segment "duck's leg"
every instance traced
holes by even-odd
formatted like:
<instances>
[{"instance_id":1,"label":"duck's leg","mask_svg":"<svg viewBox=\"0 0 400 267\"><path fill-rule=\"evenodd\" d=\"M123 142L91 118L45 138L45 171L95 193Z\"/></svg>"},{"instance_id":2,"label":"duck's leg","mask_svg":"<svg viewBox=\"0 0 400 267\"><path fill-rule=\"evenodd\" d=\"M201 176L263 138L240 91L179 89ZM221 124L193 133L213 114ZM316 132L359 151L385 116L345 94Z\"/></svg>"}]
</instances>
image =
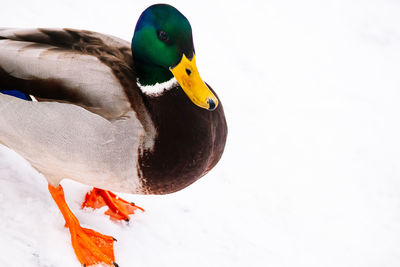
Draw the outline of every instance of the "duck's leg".
<instances>
[{"instance_id":1,"label":"duck's leg","mask_svg":"<svg viewBox=\"0 0 400 267\"><path fill-rule=\"evenodd\" d=\"M132 203L120 198L110 191L104 190L98 188L95 188L86 194L85 200L83 204L82 203L82 208L87 207L94 208L94 209L102 207L106 205L110 208L104 213L109 215L111 219L120 220L124 220L129 221L129 214L134 214L137 209L144 211L144 209Z\"/></svg>"},{"instance_id":2,"label":"duck's leg","mask_svg":"<svg viewBox=\"0 0 400 267\"><path fill-rule=\"evenodd\" d=\"M113 247L114 238L110 236L105 236L90 229L82 228L78 220L69 208L65 200L63 188L61 186L55 187L49 184L48 188L52 196L60 210L70 231L72 244L76 255L78 259L83 266L88 266L98 264L105 264L111 266L118 266L115 262Z\"/></svg>"}]
</instances>

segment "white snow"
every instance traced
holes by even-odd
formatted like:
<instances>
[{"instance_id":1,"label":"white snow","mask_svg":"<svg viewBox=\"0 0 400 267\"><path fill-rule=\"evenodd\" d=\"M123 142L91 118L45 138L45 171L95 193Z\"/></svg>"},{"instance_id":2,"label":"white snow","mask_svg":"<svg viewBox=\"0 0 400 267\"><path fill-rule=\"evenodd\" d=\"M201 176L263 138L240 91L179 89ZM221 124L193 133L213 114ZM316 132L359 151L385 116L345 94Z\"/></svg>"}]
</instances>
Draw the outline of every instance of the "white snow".
<instances>
[{"instance_id":1,"label":"white snow","mask_svg":"<svg viewBox=\"0 0 400 267\"><path fill-rule=\"evenodd\" d=\"M169 2L183 12L192 23L198 65L201 75L217 92L224 106L229 127L228 143L222 160L207 176L181 192L164 196L121 195L145 208L146 212L135 215L129 224L111 222L101 211L81 210L80 205L88 188L70 181L63 181L68 203L83 225L118 238L115 249L118 265L140 267L173 266L218 267L222 266L317 267L395 267L400 266L400 21L400 2L395 0L278 1L177 1ZM11 150L0 148L0 266L70 267L80 265L74 255L62 217L47 191L46 180ZM0 25L6 27L71 27L105 32L130 41L138 16L151 2L142 1L36 1L20 0L5 3L0 10Z\"/></svg>"}]
</instances>

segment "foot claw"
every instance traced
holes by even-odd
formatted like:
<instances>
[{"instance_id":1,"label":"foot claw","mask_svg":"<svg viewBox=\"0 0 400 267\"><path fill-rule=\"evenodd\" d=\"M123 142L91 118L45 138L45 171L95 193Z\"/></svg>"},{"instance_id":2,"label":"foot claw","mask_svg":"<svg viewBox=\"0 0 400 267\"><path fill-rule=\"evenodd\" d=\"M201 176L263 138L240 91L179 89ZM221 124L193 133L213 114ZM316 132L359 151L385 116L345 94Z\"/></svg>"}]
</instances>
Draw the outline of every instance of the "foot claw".
<instances>
[{"instance_id":1,"label":"foot claw","mask_svg":"<svg viewBox=\"0 0 400 267\"><path fill-rule=\"evenodd\" d=\"M119 265L115 262L112 264L116 267L119 267Z\"/></svg>"}]
</instances>

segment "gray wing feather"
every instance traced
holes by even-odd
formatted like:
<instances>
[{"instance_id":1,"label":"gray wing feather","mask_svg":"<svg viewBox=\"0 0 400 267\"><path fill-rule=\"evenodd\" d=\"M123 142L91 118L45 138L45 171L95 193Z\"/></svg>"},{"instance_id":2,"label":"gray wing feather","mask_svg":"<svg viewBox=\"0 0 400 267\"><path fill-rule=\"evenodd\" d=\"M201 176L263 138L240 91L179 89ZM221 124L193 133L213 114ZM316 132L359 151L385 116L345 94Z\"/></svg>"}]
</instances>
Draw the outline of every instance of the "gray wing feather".
<instances>
[{"instance_id":1,"label":"gray wing feather","mask_svg":"<svg viewBox=\"0 0 400 267\"><path fill-rule=\"evenodd\" d=\"M15 89L34 96L40 101L53 101L71 103L81 106L108 119L114 119L122 116L132 108L119 79L114 74L113 65L119 68L129 69L131 65L131 56L129 50L129 43L118 38L87 31L82 31L67 29L0 29L0 90ZM111 61L115 64L106 64Z\"/></svg>"}]
</instances>

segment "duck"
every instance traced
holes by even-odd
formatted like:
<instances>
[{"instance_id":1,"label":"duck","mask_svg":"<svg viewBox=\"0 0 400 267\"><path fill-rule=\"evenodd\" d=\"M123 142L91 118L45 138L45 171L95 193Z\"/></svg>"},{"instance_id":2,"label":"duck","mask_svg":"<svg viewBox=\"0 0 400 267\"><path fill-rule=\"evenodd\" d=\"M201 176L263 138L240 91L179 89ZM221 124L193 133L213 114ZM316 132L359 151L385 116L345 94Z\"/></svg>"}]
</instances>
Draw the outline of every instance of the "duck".
<instances>
[{"instance_id":1,"label":"duck","mask_svg":"<svg viewBox=\"0 0 400 267\"><path fill-rule=\"evenodd\" d=\"M169 194L183 189L208 173L219 161L224 151L227 135L227 125L221 101L211 86L203 81L197 68L191 26L187 18L173 6L165 4L156 4L145 9L138 19L131 42L113 36L87 30L42 28L30 29L0 28L0 143L16 152L28 161L30 165L44 176L48 183L49 192L65 219L65 225L69 230L73 249L80 264L86 266L100 264L117 267L113 247L115 238L81 226L78 219L68 207L60 181L70 179L91 186L92 190L87 193L82 207L98 208L108 206L107 214L114 220L129 220L129 215L142 208L120 198L113 191L133 194L156 195Z\"/></svg>"}]
</instances>

